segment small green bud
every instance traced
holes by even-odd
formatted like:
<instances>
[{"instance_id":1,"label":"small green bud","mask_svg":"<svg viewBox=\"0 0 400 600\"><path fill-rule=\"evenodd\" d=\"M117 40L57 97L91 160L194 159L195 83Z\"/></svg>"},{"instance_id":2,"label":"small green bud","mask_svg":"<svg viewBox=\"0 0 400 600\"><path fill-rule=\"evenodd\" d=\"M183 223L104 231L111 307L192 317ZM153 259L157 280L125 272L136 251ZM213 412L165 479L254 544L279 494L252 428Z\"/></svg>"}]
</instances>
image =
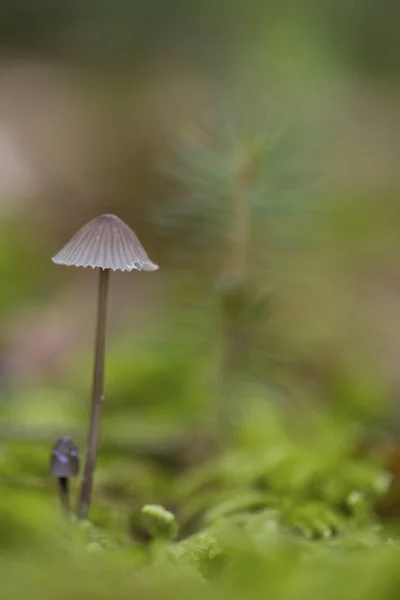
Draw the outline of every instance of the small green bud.
<instances>
[{"instance_id":1,"label":"small green bud","mask_svg":"<svg viewBox=\"0 0 400 600\"><path fill-rule=\"evenodd\" d=\"M151 535L156 539L172 540L177 536L178 528L175 517L172 513L168 511L159 505L146 505L141 510L142 514L145 518L145 523Z\"/></svg>"}]
</instances>

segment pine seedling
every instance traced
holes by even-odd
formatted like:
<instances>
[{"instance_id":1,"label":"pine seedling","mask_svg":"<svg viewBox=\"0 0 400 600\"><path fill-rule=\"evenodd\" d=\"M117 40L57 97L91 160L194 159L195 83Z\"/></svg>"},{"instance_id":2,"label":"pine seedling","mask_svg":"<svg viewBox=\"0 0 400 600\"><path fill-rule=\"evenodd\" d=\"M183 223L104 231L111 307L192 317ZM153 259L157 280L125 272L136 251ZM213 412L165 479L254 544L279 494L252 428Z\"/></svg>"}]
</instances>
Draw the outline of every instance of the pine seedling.
<instances>
[{"instance_id":1,"label":"pine seedling","mask_svg":"<svg viewBox=\"0 0 400 600\"><path fill-rule=\"evenodd\" d=\"M235 102L225 100L207 118L205 124L193 124L187 127L174 146L167 173L177 184L181 192L180 200L163 213L164 228L171 238L180 240L178 264L187 257L193 265L197 263L211 271L214 296L217 301L219 331L215 345L219 416L218 437L225 428L231 429L229 422L234 415L233 394L233 378L238 369L249 366L254 355L253 349L269 346L264 329L275 306L271 274L277 249L285 245L288 226L292 219L309 211L314 197L315 173L310 168L291 128L280 125L279 119L263 106L262 100L258 97L258 108L242 97Z\"/></svg>"}]
</instances>

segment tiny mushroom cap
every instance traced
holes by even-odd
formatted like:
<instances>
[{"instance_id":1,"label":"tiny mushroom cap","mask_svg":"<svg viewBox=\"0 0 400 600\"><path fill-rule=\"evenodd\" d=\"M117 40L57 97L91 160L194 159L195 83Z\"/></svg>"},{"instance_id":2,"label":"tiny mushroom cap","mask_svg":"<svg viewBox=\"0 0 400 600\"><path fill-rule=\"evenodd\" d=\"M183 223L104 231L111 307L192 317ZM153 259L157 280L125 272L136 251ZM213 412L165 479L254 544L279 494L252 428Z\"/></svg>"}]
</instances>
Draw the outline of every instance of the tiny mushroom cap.
<instances>
[{"instance_id":1,"label":"tiny mushroom cap","mask_svg":"<svg viewBox=\"0 0 400 600\"><path fill-rule=\"evenodd\" d=\"M52 451L50 468L51 476L67 478L77 476L79 469L79 453L77 447L71 438L67 436L64 436L57 441Z\"/></svg>"},{"instance_id":2,"label":"tiny mushroom cap","mask_svg":"<svg viewBox=\"0 0 400 600\"><path fill-rule=\"evenodd\" d=\"M135 233L117 216L110 214L105 214L94 219L82 227L56 256L52 258L54 263L68 266L87 267L125 271L140 270L153 271L158 269L158 265L154 264L149 258Z\"/></svg>"}]
</instances>

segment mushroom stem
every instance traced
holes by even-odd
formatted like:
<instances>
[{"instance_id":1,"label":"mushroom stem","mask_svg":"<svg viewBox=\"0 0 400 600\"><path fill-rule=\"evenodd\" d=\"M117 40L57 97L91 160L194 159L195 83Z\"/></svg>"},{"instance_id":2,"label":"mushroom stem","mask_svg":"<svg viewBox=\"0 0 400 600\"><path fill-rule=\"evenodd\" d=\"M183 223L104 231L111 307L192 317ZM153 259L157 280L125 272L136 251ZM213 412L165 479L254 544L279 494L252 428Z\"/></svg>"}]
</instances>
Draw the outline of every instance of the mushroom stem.
<instances>
[{"instance_id":1,"label":"mushroom stem","mask_svg":"<svg viewBox=\"0 0 400 600\"><path fill-rule=\"evenodd\" d=\"M64 513L68 516L70 511L69 492L69 486L67 477L58 477L59 488L60 500Z\"/></svg>"},{"instance_id":2,"label":"mushroom stem","mask_svg":"<svg viewBox=\"0 0 400 600\"><path fill-rule=\"evenodd\" d=\"M98 299L98 309L95 348L95 357L93 377L92 398L90 424L86 452L85 464L81 487L80 497L78 509L78 518L81 520L87 519L90 505L93 483L100 428L101 409L104 399L103 393L104 389L104 368L106 325L106 316L109 273L109 269L100 269Z\"/></svg>"}]
</instances>

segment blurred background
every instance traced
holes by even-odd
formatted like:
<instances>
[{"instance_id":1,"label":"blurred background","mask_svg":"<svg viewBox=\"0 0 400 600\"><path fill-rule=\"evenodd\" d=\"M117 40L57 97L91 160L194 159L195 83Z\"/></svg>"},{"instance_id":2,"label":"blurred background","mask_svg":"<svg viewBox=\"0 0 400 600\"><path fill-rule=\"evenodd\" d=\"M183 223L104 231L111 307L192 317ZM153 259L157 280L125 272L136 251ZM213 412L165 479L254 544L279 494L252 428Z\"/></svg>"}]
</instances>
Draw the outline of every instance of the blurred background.
<instances>
[{"instance_id":1,"label":"blurred background","mask_svg":"<svg viewBox=\"0 0 400 600\"><path fill-rule=\"evenodd\" d=\"M0 7L0 472L3 487L0 526L12 541L43 528L41 501L56 504L55 483L48 474L50 447L60 435L71 435L84 455L92 373L97 281L94 271L54 265L50 260L83 224L102 213L116 213L137 233L151 259L161 266L156 273L112 273L106 367L106 395L92 519L121 538L147 539L135 516L142 504L160 502L178 513L185 534L193 532L214 498L198 492L203 468L222 455L228 460L225 473L241 472L244 478L230 482L221 499L254 480L254 456L268 457L260 467L278 496L315 482L315 472L332 473L340 458L379 449L396 475L400 382L400 185L399 36L400 6L393 0L367 0L361 4L342 0L299 1L219 0L196 2L169 0L96 2L90 1L2 0ZM301 485L296 478L303 463L296 462L283 484L270 473L289 457L298 460L301 444L311 445ZM354 486L350 476L341 493L345 496ZM396 501L392 498L385 512L396 514ZM323 464L314 465L320 447Z\"/></svg>"}]
</instances>

